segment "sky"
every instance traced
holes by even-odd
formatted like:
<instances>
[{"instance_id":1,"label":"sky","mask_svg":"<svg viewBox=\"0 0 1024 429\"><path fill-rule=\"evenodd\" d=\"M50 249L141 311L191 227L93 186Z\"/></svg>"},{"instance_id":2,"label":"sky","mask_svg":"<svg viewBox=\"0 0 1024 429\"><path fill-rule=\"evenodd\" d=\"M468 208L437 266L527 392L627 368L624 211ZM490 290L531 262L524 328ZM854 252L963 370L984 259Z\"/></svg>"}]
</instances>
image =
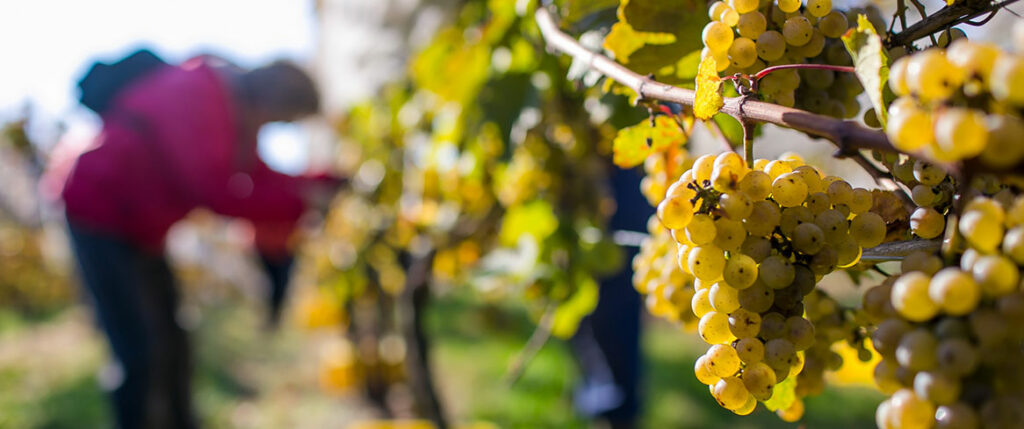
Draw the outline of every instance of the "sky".
<instances>
[{"instance_id":1,"label":"sky","mask_svg":"<svg viewBox=\"0 0 1024 429\"><path fill-rule=\"evenodd\" d=\"M254 66L272 59L283 57L303 62L311 61L316 48L316 21L311 0L1 0L0 5L0 118L0 123L18 118L27 102L31 103L35 122L30 130L44 145L54 141L58 121L66 123L72 133L85 135L94 131L98 125L98 119L86 109L77 105L75 83L95 60L116 60L137 47L148 46L172 63L202 52L216 53L227 57L244 66ZM296 125L267 127L261 135L261 152L270 164L282 170L294 172L302 167L305 155L303 140L307 135Z\"/></svg>"}]
</instances>

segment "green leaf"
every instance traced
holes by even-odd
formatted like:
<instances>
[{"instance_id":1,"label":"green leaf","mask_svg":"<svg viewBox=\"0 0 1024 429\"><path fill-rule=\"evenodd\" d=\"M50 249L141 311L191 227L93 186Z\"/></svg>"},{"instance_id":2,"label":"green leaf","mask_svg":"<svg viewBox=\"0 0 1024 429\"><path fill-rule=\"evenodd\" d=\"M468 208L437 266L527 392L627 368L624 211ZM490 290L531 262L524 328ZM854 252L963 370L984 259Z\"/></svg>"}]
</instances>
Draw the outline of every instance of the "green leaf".
<instances>
[{"instance_id":1,"label":"green leaf","mask_svg":"<svg viewBox=\"0 0 1024 429\"><path fill-rule=\"evenodd\" d=\"M510 207L502 220L499 240L502 245L509 246L515 246L522 235L532 236L538 243L543 241L557 229L559 222L552 206L544 200L535 200L530 202Z\"/></svg>"},{"instance_id":2,"label":"green leaf","mask_svg":"<svg viewBox=\"0 0 1024 429\"><path fill-rule=\"evenodd\" d=\"M658 81L666 83L692 85L692 78L681 78L676 75L687 73L679 71L677 61L689 54L702 48L701 30L708 21L705 2L696 0L623 0L617 11L618 22L612 27L612 31L606 37L604 47L610 51L615 59L637 73L644 74L653 73Z\"/></svg>"},{"instance_id":3,"label":"green leaf","mask_svg":"<svg viewBox=\"0 0 1024 429\"><path fill-rule=\"evenodd\" d=\"M579 274L573 277L577 288L574 294L556 308L552 324L551 334L558 338L567 339L575 333L582 318L592 312L596 307L598 300L598 283L591 277L584 274Z\"/></svg>"},{"instance_id":4,"label":"green leaf","mask_svg":"<svg viewBox=\"0 0 1024 429\"><path fill-rule=\"evenodd\" d=\"M725 137L731 144L734 147L742 145L744 136L742 124L730 115L722 113L717 113L712 119L718 126ZM760 130L759 126L756 130ZM755 131L755 137L757 134Z\"/></svg>"},{"instance_id":5,"label":"green leaf","mask_svg":"<svg viewBox=\"0 0 1024 429\"><path fill-rule=\"evenodd\" d=\"M880 122L884 126L887 122L887 114L883 97L883 92L887 83L889 71L887 55L881 40L874 27L865 15L859 15L857 28L848 30L842 37L843 42L853 59L856 74L874 107Z\"/></svg>"},{"instance_id":6,"label":"green leaf","mask_svg":"<svg viewBox=\"0 0 1024 429\"><path fill-rule=\"evenodd\" d=\"M796 377L790 376L781 382L775 385L772 396L768 400L764 402L765 407L771 411L776 411L782 409L786 409L790 407L796 399L795 391L796 383Z\"/></svg>"},{"instance_id":7,"label":"green leaf","mask_svg":"<svg viewBox=\"0 0 1024 429\"><path fill-rule=\"evenodd\" d=\"M648 144L647 140L650 135L650 126L644 121L639 124L622 129L618 133L613 141L613 162L618 166L622 168L631 168L643 163L646 158L650 153L651 148Z\"/></svg>"}]
</instances>

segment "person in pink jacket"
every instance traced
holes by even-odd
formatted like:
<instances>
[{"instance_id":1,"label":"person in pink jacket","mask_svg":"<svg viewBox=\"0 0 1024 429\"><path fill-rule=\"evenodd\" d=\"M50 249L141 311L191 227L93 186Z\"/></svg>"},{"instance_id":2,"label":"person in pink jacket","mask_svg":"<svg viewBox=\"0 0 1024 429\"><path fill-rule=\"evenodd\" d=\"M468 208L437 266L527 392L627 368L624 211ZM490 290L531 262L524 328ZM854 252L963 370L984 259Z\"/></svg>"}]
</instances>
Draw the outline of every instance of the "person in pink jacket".
<instances>
[{"instance_id":1,"label":"person in pink jacket","mask_svg":"<svg viewBox=\"0 0 1024 429\"><path fill-rule=\"evenodd\" d=\"M292 121L318 112L319 98L312 79L295 65L280 61L250 71L222 65L208 58L197 58L176 66L161 66L120 89L102 114L103 130L89 148L78 156L67 175L62 193L74 251L83 280L124 377L112 394L118 428L196 428L190 397L191 363L187 335L175 320L178 299L175 281L164 254L164 244L169 228L195 208L205 208L224 215L249 219L255 225L262 255L287 255L285 236L316 198L332 191L339 182L327 177L295 177L272 171L257 157L256 138L259 128L268 122Z\"/></svg>"}]
</instances>

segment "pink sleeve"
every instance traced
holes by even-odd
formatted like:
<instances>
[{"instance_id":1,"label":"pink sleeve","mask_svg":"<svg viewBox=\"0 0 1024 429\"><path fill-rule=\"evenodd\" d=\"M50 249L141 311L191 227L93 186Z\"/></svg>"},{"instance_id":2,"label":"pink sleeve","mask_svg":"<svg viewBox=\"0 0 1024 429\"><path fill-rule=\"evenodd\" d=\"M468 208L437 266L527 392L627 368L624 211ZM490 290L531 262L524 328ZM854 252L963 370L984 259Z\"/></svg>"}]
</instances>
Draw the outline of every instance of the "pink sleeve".
<instances>
[{"instance_id":1,"label":"pink sleeve","mask_svg":"<svg viewBox=\"0 0 1024 429\"><path fill-rule=\"evenodd\" d=\"M166 168L163 174L180 197L198 206L205 206L216 212L226 215L246 218L258 222L295 222L306 209L301 193L303 180L271 171L261 162L256 162L253 169L245 171L240 170L236 154L238 135L233 109L227 90L213 70L207 66L194 69L176 69L159 79L155 79L152 86L145 91L135 91L136 96L125 101L131 110L141 114L154 139L152 156L159 157Z\"/></svg>"}]
</instances>

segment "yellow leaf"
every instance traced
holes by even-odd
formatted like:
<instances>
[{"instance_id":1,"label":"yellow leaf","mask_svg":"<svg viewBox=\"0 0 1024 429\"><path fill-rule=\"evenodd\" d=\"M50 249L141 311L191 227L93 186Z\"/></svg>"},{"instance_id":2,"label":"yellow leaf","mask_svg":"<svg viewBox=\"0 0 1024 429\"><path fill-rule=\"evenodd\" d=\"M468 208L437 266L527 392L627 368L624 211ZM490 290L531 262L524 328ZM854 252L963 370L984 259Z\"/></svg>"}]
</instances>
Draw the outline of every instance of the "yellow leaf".
<instances>
[{"instance_id":1,"label":"yellow leaf","mask_svg":"<svg viewBox=\"0 0 1024 429\"><path fill-rule=\"evenodd\" d=\"M706 120L717 114L724 104L721 88L721 81L717 73L717 65L713 55L708 55L700 62L697 73L696 80L696 91L694 109L695 116L699 119Z\"/></svg>"},{"instance_id":2,"label":"yellow leaf","mask_svg":"<svg viewBox=\"0 0 1024 429\"><path fill-rule=\"evenodd\" d=\"M643 123L622 129L618 133L613 141L613 162L618 166L622 168L631 168L642 163L650 153L651 149L647 141L650 136L650 129L645 120Z\"/></svg>"}]
</instances>

